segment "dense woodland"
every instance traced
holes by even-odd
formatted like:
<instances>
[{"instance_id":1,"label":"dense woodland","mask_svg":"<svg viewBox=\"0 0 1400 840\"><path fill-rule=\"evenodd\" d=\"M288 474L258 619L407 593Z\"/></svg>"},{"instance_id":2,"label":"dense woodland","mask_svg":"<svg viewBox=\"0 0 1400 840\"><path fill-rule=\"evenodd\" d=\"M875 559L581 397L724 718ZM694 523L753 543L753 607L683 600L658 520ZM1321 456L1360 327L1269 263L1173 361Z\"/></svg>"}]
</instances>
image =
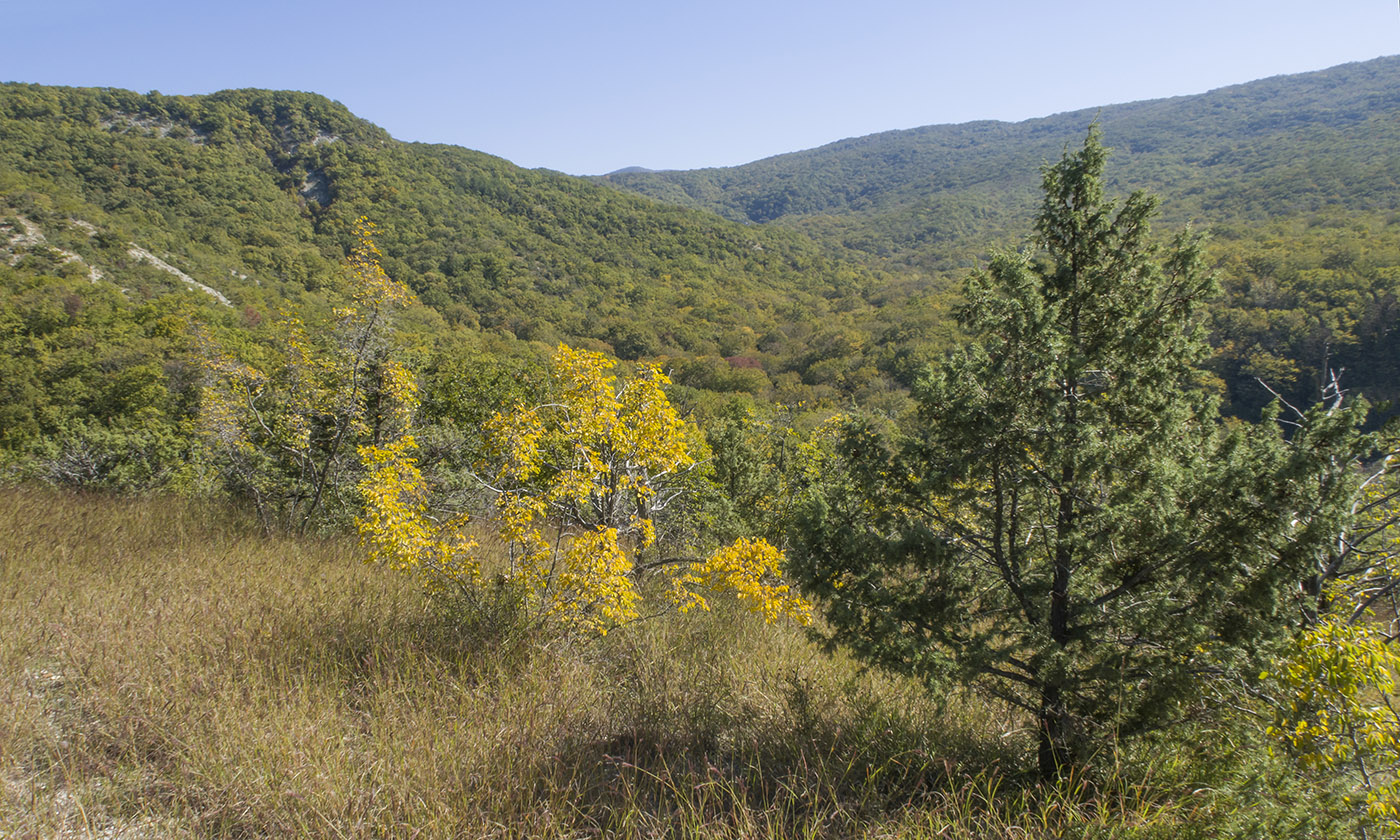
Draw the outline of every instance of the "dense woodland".
<instances>
[{"instance_id":1,"label":"dense woodland","mask_svg":"<svg viewBox=\"0 0 1400 840\"><path fill-rule=\"evenodd\" d=\"M645 711L622 696L594 721L542 724L559 735L520 770L553 806L584 796L578 814L542 816L518 801L513 828L487 831L482 813L425 816L408 803L389 808L440 833L575 835L855 836L870 832L1013 831L1021 808L1056 837L1056 807L1103 833L1184 834L1387 836L1400 824L1400 722L1383 712L1394 689L1388 623L1395 591L1392 401L1400 398L1400 57L1181 97L1047 117L887 132L727 169L569 177L456 147L403 143L316 94L241 89L198 97L0 84L0 479L17 511L44 485L180 498L193 532L216 505L261 539L331 547L357 529L368 556L421 582L427 668L450 667L453 644L471 642L470 684L582 664L569 691L602 692L614 662L649 668L637 649L712 632L825 662L785 676L754 666L753 685L787 679L781 711L754 700L716 664L706 692L777 721L769 741L754 722ZM257 836L309 831L300 805L274 795L234 817L181 788L162 812L199 834ZM183 766L173 742L109 734L43 761L106 779L112 767ZM115 732L143 715L110 674L94 716ZM622 761L622 775L550 776L549 752L575 752L579 767ZM46 642L28 635L3 662L18 693ZM973 722L944 751L926 729L949 703ZM40 726L46 694L26 689L8 730ZM697 772L724 777L719 800L678 797ZM890 736L841 767L856 729ZM36 808L15 830L38 833L69 817ZM36 747L8 740L0 759L30 768ZM403 829L361 813L355 831L375 837ZM1018 806L1002 794L984 761L1004 762ZM753 822L788 794L802 801L763 828ZM1199 755L1201 737L1236 743L1229 755ZM19 565L5 563L0 578L29 593ZM340 674L336 650L315 648L326 674ZM696 629L711 610L728 629Z\"/></svg>"}]
</instances>

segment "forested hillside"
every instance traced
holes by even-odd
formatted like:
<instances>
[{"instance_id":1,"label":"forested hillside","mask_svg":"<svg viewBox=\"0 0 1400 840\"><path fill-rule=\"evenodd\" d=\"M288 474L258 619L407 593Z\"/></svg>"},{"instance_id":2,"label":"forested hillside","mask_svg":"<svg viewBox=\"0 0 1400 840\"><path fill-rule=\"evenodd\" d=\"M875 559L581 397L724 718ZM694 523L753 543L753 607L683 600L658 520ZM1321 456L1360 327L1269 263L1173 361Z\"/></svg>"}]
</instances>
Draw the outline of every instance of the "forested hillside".
<instances>
[{"instance_id":1,"label":"forested hillside","mask_svg":"<svg viewBox=\"0 0 1400 840\"><path fill-rule=\"evenodd\" d=\"M1385 401L1396 397L1395 311L1400 252L1394 245L1400 223L1400 56L1305 74L1272 78L1190 96L1089 109L1016 123L980 122L885 132L725 169L613 173L604 182L684 206L708 209L730 218L802 231L834 252L886 269L913 268L935 286L968 271L992 250L1018 247L1028 235L1040 167L1080 141L1090 123L1098 123L1113 154L1109 187L1149 190L1162 198L1159 232L1166 233L1187 224L1212 236L1208 256L1219 269L1226 295L1211 309L1212 341L1219 353L1209 366L1220 376L1234 410L1251 416L1272 397L1259 379L1297 403L1315 399L1327 369L1345 369L1344 384Z\"/></svg>"},{"instance_id":2,"label":"forested hillside","mask_svg":"<svg viewBox=\"0 0 1400 840\"><path fill-rule=\"evenodd\" d=\"M674 208L561 174L520 169L498 158L456 147L401 143L329 100L311 94L245 90L195 97L11 84L0 86L0 283L4 311L3 444L11 455L34 448L82 454L78 464L51 468L74 476L110 472L90 450L150 451L150 459L168 464L187 438L201 376L195 326L235 346L256 348L276 333L280 313L326 318L341 298L336 269L354 241L354 221L363 216L375 223L385 271L415 292L420 304L402 316L399 327L421 370L458 369L465 357L541 359L559 342L664 362L679 385L706 393L739 393L787 403L898 398L897 376L910 376L909 354L921 343L898 313L917 307L925 294L891 296L912 281L832 257L799 233L733 223L703 212ZM144 439L139 448L109 438L118 427ZM937 336L933 321L910 317L920 336ZM139 484L160 471L148 465L129 478ZM900 324L898 343L877 341Z\"/></svg>"},{"instance_id":3,"label":"forested hillside","mask_svg":"<svg viewBox=\"0 0 1400 840\"><path fill-rule=\"evenodd\" d=\"M661 359L681 386L789 404L854 400L897 412L921 365L958 340L948 314L960 276L992 248L1016 248L1028 233L1037 170L1097 121L1114 153L1111 181L1161 192L1164 233L1188 220L1214 236L1209 251L1227 293L1210 312L1215 372L1233 410L1251 416L1271 397L1258 379L1296 402L1309 402L1329 368L1345 368L1345 384L1381 400L1395 397L1396 195L1400 59L1381 59L1311 74L1265 80L1190 97L1113 106L1014 124L986 122L889 132L723 170L615 173L596 184L455 147L401 143L327 99L309 94L244 90L194 97L11 84L0 87L0 205L9 328L4 380L7 447L55 439L81 418L107 425L153 399L163 415L185 416L194 404L185 326L193 319L255 344L280 309L327 311L335 305L334 268L352 243L352 221L363 215L376 222L385 271L414 290L422 304L403 322L427 368L472 348L537 358L561 339L631 359ZM149 379L144 398L103 396L121 376ZM688 209L618 192L621 186Z\"/></svg>"},{"instance_id":4,"label":"forested hillside","mask_svg":"<svg viewBox=\"0 0 1400 840\"><path fill-rule=\"evenodd\" d=\"M1257 221L1333 208L1384 210L1394 209L1400 174L1400 56L1227 87L1198 95L1093 108L1014 123L986 121L884 132L729 168L682 171L613 173L602 181L680 205L707 209L733 219L798 227L835 246L864 254L927 266L970 265L989 245L1021 235L1033 211L1038 168L1081 140L1089 123L1098 122L1115 154L1110 186L1125 185L1162 194L1167 223Z\"/></svg>"},{"instance_id":5,"label":"forested hillside","mask_svg":"<svg viewBox=\"0 0 1400 840\"><path fill-rule=\"evenodd\" d=\"M398 143L333 102L308 94L242 90L195 98L9 85L0 92L0 197L19 214L55 214L95 224L106 239L131 240L165 255L241 302L254 302L259 283L286 282L313 289L348 246L351 220L367 214L379 224L386 268L452 322L504 331L525 339L588 338L612 344L625 357L671 351L736 353L751 349L755 339L783 325L821 319L829 309L824 301L870 286L871 273L825 259L802 236L745 227L643 201L555 173L522 170L500 159L454 147Z\"/></svg>"}]
</instances>

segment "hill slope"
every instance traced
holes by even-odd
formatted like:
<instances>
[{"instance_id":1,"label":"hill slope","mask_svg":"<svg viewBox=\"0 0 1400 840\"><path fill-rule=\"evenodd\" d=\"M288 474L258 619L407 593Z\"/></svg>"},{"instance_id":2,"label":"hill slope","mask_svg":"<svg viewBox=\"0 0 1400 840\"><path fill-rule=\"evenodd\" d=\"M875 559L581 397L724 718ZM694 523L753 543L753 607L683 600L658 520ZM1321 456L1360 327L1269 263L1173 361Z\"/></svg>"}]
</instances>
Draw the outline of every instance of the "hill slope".
<instances>
[{"instance_id":1,"label":"hill slope","mask_svg":"<svg viewBox=\"0 0 1400 840\"><path fill-rule=\"evenodd\" d=\"M348 247L353 220L364 214L379 224L387 269L451 321L549 342L564 338L605 343L623 357L672 353L743 352L772 330L825 316L828 301L872 282L870 271L835 262L804 238L787 231L758 229L653 202L561 174L520 169L498 158L456 147L401 143L327 99L309 94L246 90L196 97L143 96L118 90L0 85L0 204L44 228L74 217L105 233L109 254L89 253L103 271L121 273L130 241L243 306L272 302L265 288L278 285L280 296L318 287Z\"/></svg>"},{"instance_id":2,"label":"hill slope","mask_svg":"<svg viewBox=\"0 0 1400 840\"><path fill-rule=\"evenodd\" d=\"M922 364L952 340L950 283L989 248L1023 242L1035 206L1038 165L1079 141L1096 114L1117 154L1108 168L1113 182L1160 192L1168 222L1202 218L1218 238L1212 253L1227 291L1212 324L1217 372L1233 408L1250 414L1266 396L1256 376L1302 402L1328 366L1347 366L1349 385L1391 399L1399 367L1400 231L1400 59L1383 59L1312 74L1266 80L1197 96L1109 107L1009 125L989 122L889 132L726 170L615 173L601 181L517 168L504 160L457 147L402 143L322 96L246 89L193 98L27 85L0 86L0 450L117 424L147 430L143 410L171 418L173 437L197 408L197 354L181 324L210 323L237 341L255 345L279 310L327 312L335 303L335 272L362 214L378 223L386 270L415 289L425 305L405 319L425 367L487 344L529 353L559 341L665 362L680 384L720 392L746 392L788 404L856 401L897 411Z\"/></svg>"},{"instance_id":3,"label":"hill slope","mask_svg":"<svg viewBox=\"0 0 1400 840\"><path fill-rule=\"evenodd\" d=\"M1352 209L1393 209L1400 183L1400 57L1390 57L1304 74L1271 78L1196 95L1081 110L1013 124L987 121L885 132L724 169L603 175L606 183L684 206L707 209L731 219L798 227L838 247L928 267L966 264L972 256L1023 228L1036 202L1039 167L1082 139L1088 125L1097 119L1114 151L1110 182L1164 194L1167 220L1252 221L1343 206Z\"/></svg>"},{"instance_id":4,"label":"hill slope","mask_svg":"<svg viewBox=\"0 0 1400 840\"><path fill-rule=\"evenodd\" d=\"M0 84L0 474L10 460L36 465L51 478L142 486L171 481L171 465L186 464L199 410L207 338L255 359L276 354L280 312L322 324L342 298L337 276L361 215L376 223L384 268L423 301L398 322L426 388L471 393L471 386L441 382L488 355L541 356L558 341L663 363L700 403L707 392L742 392L797 403L894 393L894 359L875 338L901 306L876 307L887 279L866 267L831 256L798 232L740 224L553 172L524 170L496 157L456 147L402 143L322 96L246 89L196 97Z\"/></svg>"}]
</instances>

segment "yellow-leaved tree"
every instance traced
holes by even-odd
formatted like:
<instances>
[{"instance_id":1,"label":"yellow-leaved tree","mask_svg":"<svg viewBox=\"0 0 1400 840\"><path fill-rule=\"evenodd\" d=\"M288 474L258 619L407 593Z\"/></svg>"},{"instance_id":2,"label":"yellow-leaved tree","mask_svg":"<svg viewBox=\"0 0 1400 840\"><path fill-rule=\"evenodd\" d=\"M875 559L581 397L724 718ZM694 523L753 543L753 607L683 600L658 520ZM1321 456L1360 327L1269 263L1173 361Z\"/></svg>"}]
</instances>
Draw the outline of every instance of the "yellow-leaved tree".
<instances>
[{"instance_id":1,"label":"yellow-leaved tree","mask_svg":"<svg viewBox=\"0 0 1400 840\"><path fill-rule=\"evenodd\" d=\"M806 623L811 606L781 578L782 553L762 539L742 539L701 558L665 539L667 518L692 489L699 445L698 430L682 420L664 392L670 380L655 366L641 365L630 378L620 379L612 372L616 363L599 354L559 345L550 365L554 401L495 414L486 425L494 463L481 477L491 502L485 517L499 537L504 556L489 558L468 534L464 515L435 520L430 516L426 483L418 468L411 436L359 449L368 471L360 487L366 505L358 528L374 559L420 574L430 586L451 585L467 593L478 591L484 567L521 593L533 618L600 633L639 618L646 612L641 584L647 577L661 577L664 603L681 611L709 608L708 593L731 592L770 623L786 616Z\"/></svg>"},{"instance_id":2,"label":"yellow-leaved tree","mask_svg":"<svg viewBox=\"0 0 1400 840\"><path fill-rule=\"evenodd\" d=\"M1400 833L1400 702L1395 675L1400 672L1400 654L1394 646L1400 627L1400 462L1392 453L1359 476L1347 528L1337 535L1333 550L1319 559L1318 574L1303 584L1303 620L1291 645L1266 677L1266 687L1272 688L1273 719L1266 732L1306 770L1349 781L1351 790L1346 797L1368 824L1382 829L1388 837ZM1343 464L1344 469L1360 470L1359 465Z\"/></svg>"},{"instance_id":3,"label":"yellow-leaved tree","mask_svg":"<svg viewBox=\"0 0 1400 840\"><path fill-rule=\"evenodd\" d=\"M1400 635L1400 449L1400 442L1388 431L1358 434L1367 407L1363 401L1343 405L1343 393L1334 374L1323 392L1324 401L1306 413L1287 405L1296 417L1293 446L1311 445L1310 435L1329 442L1333 457L1313 469L1307 479L1334 508L1330 512L1320 505L1307 520L1295 519L1295 527L1324 527L1326 549L1316 553L1310 573L1298 586L1298 623L1290 645L1263 676L1263 695L1273 708L1267 735L1302 768L1349 788L1346 799L1366 824L1382 829L1386 836L1400 835L1400 702L1395 693L1400 657L1393 644Z\"/></svg>"}]
</instances>

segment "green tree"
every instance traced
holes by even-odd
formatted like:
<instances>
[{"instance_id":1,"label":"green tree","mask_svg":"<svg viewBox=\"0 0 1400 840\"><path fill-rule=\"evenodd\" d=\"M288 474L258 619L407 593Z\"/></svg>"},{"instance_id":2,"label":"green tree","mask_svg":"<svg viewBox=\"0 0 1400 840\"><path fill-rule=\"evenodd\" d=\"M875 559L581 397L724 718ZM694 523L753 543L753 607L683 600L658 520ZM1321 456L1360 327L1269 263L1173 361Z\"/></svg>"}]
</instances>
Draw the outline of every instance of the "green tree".
<instances>
[{"instance_id":1,"label":"green tree","mask_svg":"<svg viewBox=\"0 0 1400 840\"><path fill-rule=\"evenodd\" d=\"M994 692L1034 717L1039 734L1038 766L1047 779L1086 759L1098 735L1136 733L1165 723L1205 672L1260 673L1252 654L1288 630L1283 611L1336 522L1331 486L1313 481L1337 435L1300 431L1291 444L1275 422L1255 427L1222 423L1214 400L1195 384L1204 346L1197 312L1216 286L1202 266L1198 241L1184 233L1163 250L1148 239L1156 200L1136 192L1119 205L1103 196L1102 173L1107 154L1094 127L1082 148L1045 169L1033 253L1001 254L968 279L959 321L975 340L925 377L918 390L920 429L893 446L867 426L853 425L842 446L848 470L807 505L794 572L823 604L833 638L869 660L937 682L950 674Z\"/></svg>"},{"instance_id":2,"label":"green tree","mask_svg":"<svg viewBox=\"0 0 1400 840\"><path fill-rule=\"evenodd\" d=\"M287 313L277 324L281 358L271 365L256 366L242 361L209 341L201 409L203 430L216 467L231 493L252 500L266 529L279 525L302 532L326 514L327 501L349 485L359 466L356 447L399 435L412 418L405 392L416 390L416 380L392 355L393 314L415 300L409 290L385 274L373 239L374 225L362 217L357 232L358 241L344 265L346 304L333 310L335 323L319 330L308 330L301 319Z\"/></svg>"}]
</instances>

